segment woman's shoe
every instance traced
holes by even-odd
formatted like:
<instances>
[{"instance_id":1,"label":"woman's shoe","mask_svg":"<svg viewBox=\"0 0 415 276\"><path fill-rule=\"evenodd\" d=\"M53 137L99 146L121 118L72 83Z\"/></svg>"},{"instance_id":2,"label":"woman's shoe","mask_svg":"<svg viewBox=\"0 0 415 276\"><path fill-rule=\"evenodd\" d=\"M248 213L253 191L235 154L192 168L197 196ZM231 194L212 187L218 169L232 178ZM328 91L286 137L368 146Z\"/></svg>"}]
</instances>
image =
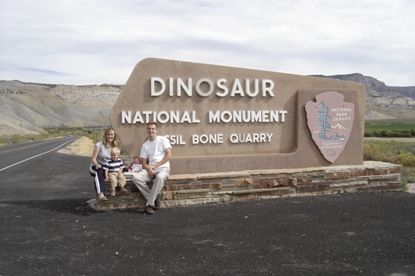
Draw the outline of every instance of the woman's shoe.
<instances>
[{"instance_id":1,"label":"woman's shoe","mask_svg":"<svg viewBox=\"0 0 415 276\"><path fill-rule=\"evenodd\" d=\"M97 195L97 200L102 201L107 201L107 199L104 194L100 193L101 194Z\"/></svg>"},{"instance_id":2,"label":"woman's shoe","mask_svg":"<svg viewBox=\"0 0 415 276\"><path fill-rule=\"evenodd\" d=\"M128 194L129 192L123 187L121 187L120 190L123 194Z\"/></svg>"},{"instance_id":3,"label":"woman's shoe","mask_svg":"<svg viewBox=\"0 0 415 276\"><path fill-rule=\"evenodd\" d=\"M116 193L115 189L113 190L111 190L110 196L113 197L117 196L116 195Z\"/></svg>"}]
</instances>

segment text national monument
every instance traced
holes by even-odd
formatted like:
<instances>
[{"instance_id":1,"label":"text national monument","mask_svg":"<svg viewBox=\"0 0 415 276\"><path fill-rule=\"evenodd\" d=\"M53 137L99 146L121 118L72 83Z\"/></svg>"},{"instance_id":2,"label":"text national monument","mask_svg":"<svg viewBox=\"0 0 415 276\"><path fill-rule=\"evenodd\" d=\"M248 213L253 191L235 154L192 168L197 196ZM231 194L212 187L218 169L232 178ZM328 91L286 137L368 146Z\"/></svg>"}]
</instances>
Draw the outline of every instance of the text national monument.
<instances>
[{"instance_id":1,"label":"text national monument","mask_svg":"<svg viewBox=\"0 0 415 276\"><path fill-rule=\"evenodd\" d=\"M363 164L363 145L365 101L365 87L361 84L347 81L256 70L160 59L150 58L138 62L111 112L110 120L130 158L140 155L140 149L147 137L146 126L147 122L156 122L158 126L158 135L168 136L172 146L171 174L187 174L299 168Z\"/></svg>"}]
</instances>

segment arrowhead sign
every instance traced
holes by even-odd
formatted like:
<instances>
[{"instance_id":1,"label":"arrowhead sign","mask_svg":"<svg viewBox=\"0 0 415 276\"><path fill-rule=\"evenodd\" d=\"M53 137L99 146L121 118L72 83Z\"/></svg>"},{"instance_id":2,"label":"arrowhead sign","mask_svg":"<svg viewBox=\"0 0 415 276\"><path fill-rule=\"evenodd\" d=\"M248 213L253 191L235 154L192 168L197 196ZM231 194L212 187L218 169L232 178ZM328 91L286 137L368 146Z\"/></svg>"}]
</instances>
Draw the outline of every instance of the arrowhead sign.
<instances>
[{"instance_id":1,"label":"arrowhead sign","mask_svg":"<svg viewBox=\"0 0 415 276\"><path fill-rule=\"evenodd\" d=\"M307 117L307 124L312 136L313 140L326 160L332 163L338 158L343 151L350 137L354 121L355 107L353 103L344 102L344 97L342 94L335 92L327 92L319 94L315 97L316 101L308 101L305 106Z\"/></svg>"}]
</instances>

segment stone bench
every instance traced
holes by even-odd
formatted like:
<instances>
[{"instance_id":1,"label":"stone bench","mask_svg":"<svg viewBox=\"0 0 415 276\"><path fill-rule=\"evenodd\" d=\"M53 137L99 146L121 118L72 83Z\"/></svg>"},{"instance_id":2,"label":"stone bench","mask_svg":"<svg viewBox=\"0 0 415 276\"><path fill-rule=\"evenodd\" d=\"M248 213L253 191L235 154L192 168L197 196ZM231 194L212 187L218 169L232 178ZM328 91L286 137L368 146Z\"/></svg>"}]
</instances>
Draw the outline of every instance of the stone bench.
<instances>
[{"instance_id":1,"label":"stone bench","mask_svg":"<svg viewBox=\"0 0 415 276\"><path fill-rule=\"evenodd\" d=\"M248 200L299 196L322 195L379 191L394 191L402 189L401 178L402 166L383 162L367 161L362 165L321 167L297 169L259 170L215 173L171 175L162 190L161 195L161 208L216 203L225 203ZM126 189L131 193L124 195L118 192L116 197L107 196L108 201L101 201L89 200L90 204L96 211L105 211L140 208L144 208L146 201L131 180L133 173L124 173L127 180Z\"/></svg>"}]
</instances>

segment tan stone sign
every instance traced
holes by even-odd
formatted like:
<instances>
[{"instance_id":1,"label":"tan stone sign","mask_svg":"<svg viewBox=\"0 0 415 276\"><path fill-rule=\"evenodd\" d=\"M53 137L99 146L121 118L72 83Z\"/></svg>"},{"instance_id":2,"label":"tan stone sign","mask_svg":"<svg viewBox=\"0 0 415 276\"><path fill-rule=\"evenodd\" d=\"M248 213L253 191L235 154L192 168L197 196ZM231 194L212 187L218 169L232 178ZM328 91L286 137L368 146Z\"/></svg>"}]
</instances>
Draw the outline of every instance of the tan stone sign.
<instances>
[{"instance_id":1,"label":"tan stone sign","mask_svg":"<svg viewBox=\"0 0 415 276\"><path fill-rule=\"evenodd\" d=\"M112 110L110 120L130 157L139 155L141 146L146 138L146 123L152 121L158 123L158 135L168 136L171 142L173 158L171 162L172 174L219 172L264 169L296 168L346 164L350 165L363 163L363 141L365 89L361 84L336 80L264 71L150 58L141 61L137 64ZM345 101L355 104L355 118L349 140L335 160L328 162L314 142L308 129L305 108L307 102L314 100L316 96L329 91L343 95Z\"/></svg>"}]
</instances>

